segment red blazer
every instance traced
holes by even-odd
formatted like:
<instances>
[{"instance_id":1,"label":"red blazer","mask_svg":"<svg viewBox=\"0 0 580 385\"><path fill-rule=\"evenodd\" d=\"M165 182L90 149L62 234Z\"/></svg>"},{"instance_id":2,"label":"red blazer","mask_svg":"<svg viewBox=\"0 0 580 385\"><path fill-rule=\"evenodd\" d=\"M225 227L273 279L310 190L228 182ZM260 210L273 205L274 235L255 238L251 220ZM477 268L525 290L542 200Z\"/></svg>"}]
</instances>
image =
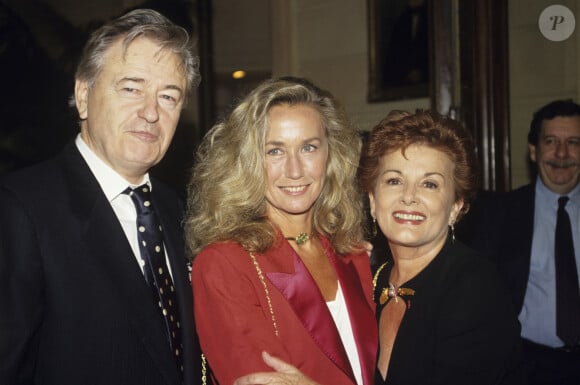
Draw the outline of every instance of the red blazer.
<instances>
[{"instance_id":1,"label":"red blazer","mask_svg":"<svg viewBox=\"0 0 580 385\"><path fill-rule=\"evenodd\" d=\"M238 243L230 242L208 245L194 260L192 273L195 319L201 345L210 366L220 384L229 385L240 376L251 373L272 370L263 363L260 353L264 350L294 365L311 378L321 384L336 385L356 383L344 347L327 306L314 280L299 257L285 239L280 238L275 246L263 254L254 254L262 273L261 280L249 254ZM326 253L333 265L343 289L361 364L364 385L371 385L373 381L378 340L372 295L372 279L367 254L361 254L338 257L327 240L320 238ZM264 283L268 291L267 297Z\"/></svg>"}]
</instances>

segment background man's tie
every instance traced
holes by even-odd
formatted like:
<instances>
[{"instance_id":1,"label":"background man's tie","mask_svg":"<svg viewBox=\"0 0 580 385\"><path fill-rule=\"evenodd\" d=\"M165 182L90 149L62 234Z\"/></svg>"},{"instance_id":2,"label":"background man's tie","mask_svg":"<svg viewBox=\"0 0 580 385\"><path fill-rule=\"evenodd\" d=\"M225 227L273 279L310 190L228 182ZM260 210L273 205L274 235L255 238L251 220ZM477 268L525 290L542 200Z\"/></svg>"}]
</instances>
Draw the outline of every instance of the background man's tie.
<instances>
[{"instance_id":1,"label":"background man's tie","mask_svg":"<svg viewBox=\"0 0 580 385\"><path fill-rule=\"evenodd\" d=\"M577 346L580 342L580 294L571 227L569 217L565 209L565 206L569 198L565 196L559 198L558 203L557 222L556 226L555 245L556 285L556 316L557 333L558 337L563 340L566 345L572 347Z\"/></svg>"}]
</instances>

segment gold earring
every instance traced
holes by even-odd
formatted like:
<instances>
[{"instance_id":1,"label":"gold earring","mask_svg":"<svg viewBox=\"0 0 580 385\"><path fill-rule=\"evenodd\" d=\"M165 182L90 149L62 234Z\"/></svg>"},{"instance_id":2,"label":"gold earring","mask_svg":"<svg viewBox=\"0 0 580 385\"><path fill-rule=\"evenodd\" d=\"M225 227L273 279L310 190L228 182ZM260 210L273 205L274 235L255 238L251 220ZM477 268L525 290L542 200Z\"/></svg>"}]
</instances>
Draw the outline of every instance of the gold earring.
<instances>
[{"instance_id":1,"label":"gold earring","mask_svg":"<svg viewBox=\"0 0 580 385\"><path fill-rule=\"evenodd\" d=\"M375 237L377 236L377 232L376 217L373 216L372 218L373 218L372 232L372 236Z\"/></svg>"}]
</instances>

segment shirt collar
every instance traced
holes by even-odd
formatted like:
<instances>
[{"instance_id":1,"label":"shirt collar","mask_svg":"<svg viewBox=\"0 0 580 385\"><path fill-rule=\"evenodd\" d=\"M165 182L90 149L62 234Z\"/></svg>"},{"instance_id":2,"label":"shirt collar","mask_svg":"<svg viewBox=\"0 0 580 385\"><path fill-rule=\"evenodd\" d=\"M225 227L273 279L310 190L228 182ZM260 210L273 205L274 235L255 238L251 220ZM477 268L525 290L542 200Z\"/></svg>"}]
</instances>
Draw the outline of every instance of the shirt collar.
<instances>
[{"instance_id":1,"label":"shirt collar","mask_svg":"<svg viewBox=\"0 0 580 385\"><path fill-rule=\"evenodd\" d=\"M536 195L555 203L557 207L557 201L559 197L563 196L552 191L547 187L545 185L542 181L539 175L536 179ZM565 195L569 197L571 202L577 205L580 205L580 183L575 186L575 188Z\"/></svg>"},{"instance_id":2,"label":"shirt collar","mask_svg":"<svg viewBox=\"0 0 580 385\"><path fill-rule=\"evenodd\" d=\"M97 156L82 139L79 133L74 141L81 155L87 163L91 171L94 175L102 189L108 201L111 201L121 194L128 186L135 187L137 186L130 183ZM140 184L147 183L151 189L152 188L148 172Z\"/></svg>"}]
</instances>

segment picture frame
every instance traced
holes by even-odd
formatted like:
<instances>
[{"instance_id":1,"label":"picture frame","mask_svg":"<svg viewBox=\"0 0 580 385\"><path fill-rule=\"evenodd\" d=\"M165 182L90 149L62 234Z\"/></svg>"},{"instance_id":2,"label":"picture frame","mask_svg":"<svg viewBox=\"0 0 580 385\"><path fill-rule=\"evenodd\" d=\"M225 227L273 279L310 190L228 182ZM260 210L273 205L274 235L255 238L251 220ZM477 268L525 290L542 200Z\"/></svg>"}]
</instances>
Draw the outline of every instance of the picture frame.
<instances>
[{"instance_id":1,"label":"picture frame","mask_svg":"<svg viewBox=\"0 0 580 385\"><path fill-rule=\"evenodd\" d=\"M367 0L368 12L368 68L369 72L368 93L367 97L369 102L381 102L406 99L430 97L431 71L432 62L430 53L431 39L431 0Z\"/></svg>"}]
</instances>

